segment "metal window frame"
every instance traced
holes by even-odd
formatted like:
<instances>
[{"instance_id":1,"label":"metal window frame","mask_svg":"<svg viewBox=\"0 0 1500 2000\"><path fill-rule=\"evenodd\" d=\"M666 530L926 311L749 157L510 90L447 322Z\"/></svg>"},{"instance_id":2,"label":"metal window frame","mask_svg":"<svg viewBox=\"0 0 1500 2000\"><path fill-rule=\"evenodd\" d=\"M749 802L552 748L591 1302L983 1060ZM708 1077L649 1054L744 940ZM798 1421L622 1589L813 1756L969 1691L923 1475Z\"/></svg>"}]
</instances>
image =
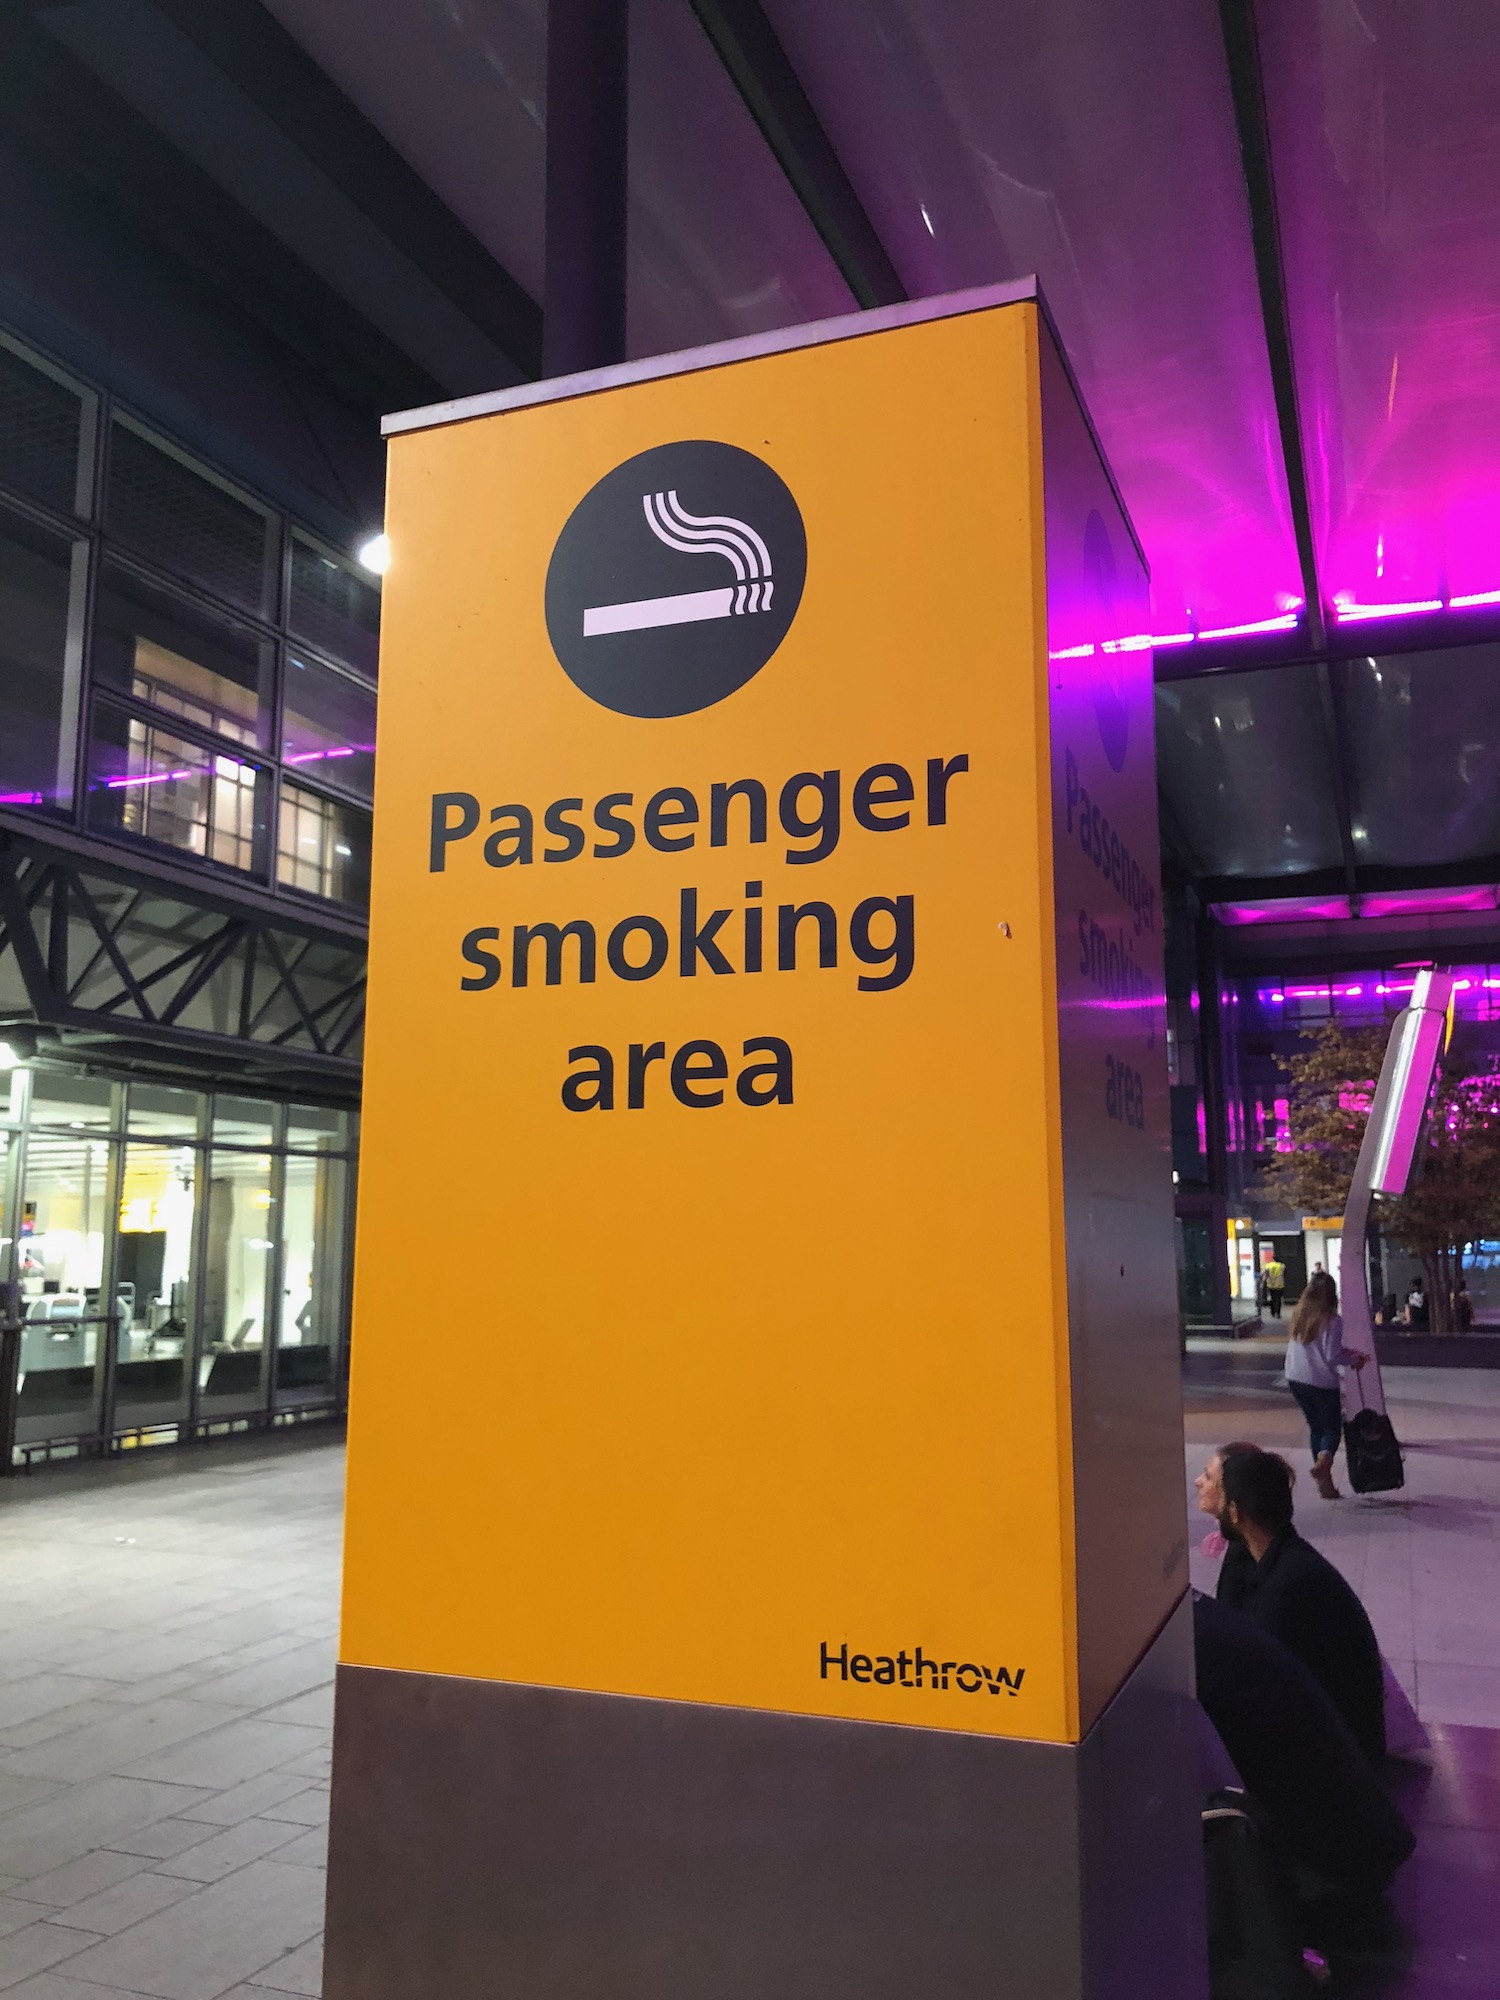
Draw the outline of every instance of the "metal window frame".
<instances>
[{"instance_id":1,"label":"metal window frame","mask_svg":"<svg viewBox=\"0 0 1500 2000\"><path fill-rule=\"evenodd\" d=\"M54 363L42 348L1 327L7 348L76 391L93 410L92 435L85 424L80 433L78 489L88 488L88 517L61 513L0 484L0 500L36 525L87 547L82 610L70 605L69 619L82 618L80 682L73 732L73 789L67 805L0 811L0 825L21 825L47 839L47 830L65 826L82 842L126 855L174 855L181 866L207 880L242 883L303 916L326 911L338 931L350 923L366 928L361 911L278 882L276 869L287 653L299 649L378 699L378 679L358 664L333 658L331 648L302 642L289 628L292 548L295 537L347 563L353 557L252 485L221 472L103 384ZM106 561L185 607L224 618L271 645L268 745L233 745L241 760L269 773L267 822L262 854L252 870L239 870L135 835L98 830L89 825L87 780L95 701L101 694L146 720L151 706L94 678L94 650L99 590ZM271 614L257 614L150 560L111 534L104 515L116 418L147 442L266 517L272 541L265 566ZM181 717L169 722L187 740L220 753L225 742ZM369 811L369 801L298 775L296 781L322 796ZM164 711L150 711L150 719L161 725ZM85 477L84 451L91 453Z\"/></svg>"}]
</instances>

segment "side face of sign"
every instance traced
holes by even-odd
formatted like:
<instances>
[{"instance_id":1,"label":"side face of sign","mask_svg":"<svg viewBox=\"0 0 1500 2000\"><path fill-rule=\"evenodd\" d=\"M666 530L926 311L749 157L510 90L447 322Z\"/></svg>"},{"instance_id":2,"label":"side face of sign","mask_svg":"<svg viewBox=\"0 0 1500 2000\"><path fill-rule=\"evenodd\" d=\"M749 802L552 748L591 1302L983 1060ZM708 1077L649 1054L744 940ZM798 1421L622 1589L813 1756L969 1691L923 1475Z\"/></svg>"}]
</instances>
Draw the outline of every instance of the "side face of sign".
<instances>
[{"instance_id":1,"label":"side face of sign","mask_svg":"<svg viewBox=\"0 0 1500 2000\"><path fill-rule=\"evenodd\" d=\"M1058 1740L1073 1737L1071 1481L1042 552L1038 316L1019 305L843 341L400 438L392 464L358 1275L343 1659L353 1665ZM442 1443L422 1444L420 1409L443 1404Z\"/></svg>"},{"instance_id":2,"label":"side face of sign","mask_svg":"<svg viewBox=\"0 0 1500 2000\"><path fill-rule=\"evenodd\" d=\"M1188 1584L1182 1497L1182 1434L1170 1161L1170 1132L1149 599L1143 563L1065 369L1044 329L1041 356L1061 1096L1064 1142L1081 1728L1086 1731L1154 1639Z\"/></svg>"}]
</instances>

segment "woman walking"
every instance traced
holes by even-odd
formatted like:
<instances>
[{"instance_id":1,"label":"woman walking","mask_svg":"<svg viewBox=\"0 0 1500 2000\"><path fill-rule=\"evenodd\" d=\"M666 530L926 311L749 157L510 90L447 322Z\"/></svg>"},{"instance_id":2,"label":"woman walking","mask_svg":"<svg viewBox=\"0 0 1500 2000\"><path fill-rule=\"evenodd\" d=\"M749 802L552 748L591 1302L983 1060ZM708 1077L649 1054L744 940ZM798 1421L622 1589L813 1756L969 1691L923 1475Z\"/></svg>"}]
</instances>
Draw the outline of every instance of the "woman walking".
<instances>
[{"instance_id":1,"label":"woman walking","mask_svg":"<svg viewBox=\"0 0 1500 2000\"><path fill-rule=\"evenodd\" d=\"M1343 1366L1364 1367L1367 1356L1344 1350L1336 1286L1330 1275L1320 1271L1311 1278L1293 1310L1289 1324L1285 1369L1288 1386L1308 1425L1313 1462L1311 1476L1322 1498L1332 1500L1341 1496L1331 1474L1342 1426L1340 1371Z\"/></svg>"}]
</instances>

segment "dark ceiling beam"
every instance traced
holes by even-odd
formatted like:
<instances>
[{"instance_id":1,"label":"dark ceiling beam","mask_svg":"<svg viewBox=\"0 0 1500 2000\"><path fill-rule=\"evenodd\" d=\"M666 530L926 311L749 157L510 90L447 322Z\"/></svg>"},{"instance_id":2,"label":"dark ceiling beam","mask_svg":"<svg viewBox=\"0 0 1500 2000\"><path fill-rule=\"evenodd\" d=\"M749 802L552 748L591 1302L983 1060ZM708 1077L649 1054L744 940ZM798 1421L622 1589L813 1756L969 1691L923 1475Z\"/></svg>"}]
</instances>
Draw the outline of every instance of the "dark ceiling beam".
<instances>
[{"instance_id":1,"label":"dark ceiling beam","mask_svg":"<svg viewBox=\"0 0 1500 2000\"><path fill-rule=\"evenodd\" d=\"M1449 862L1406 865L1360 863L1355 870L1356 895L1361 898L1379 894L1459 888L1489 888L1500 884L1500 853ZM1347 874L1342 862L1334 866L1294 874L1262 877L1202 876L1195 880L1194 889L1205 902L1281 901L1311 897L1339 897L1349 894Z\"/></svg>"},{"instance_id":2,"label":"dark ceiling beam","mask_svg":"<svg viewBox=\"0 0 1500 2000\"><path fill-rule=\"evenodd\" d=\"M20 11L0 10L0 125L67 190L71 189L82 220L95 229L102 224L142 244L142 253L164 255L198 293L252 325L261 339L351 407L367 414L435 399L440 386L191 161L54 39Z\"/></svg>"},{"instance_id":3,"label":"dark ceiling beam","mask_svg":"<svg viewBox=\"0 0 1500 2000\"><path fill-rule=\"evenodd\" d=\"M782 170L861 308L903 303L909 295L839 159L759 0L691 0L693 9Z\"/></svg>"},{"instance_id":4,"label":"dark ceiling beam","mask_svg":"<svg viewBox=\"0 0 1500 2000\"><path fill-rule=\"evenodd\" d=\"M1312 528L1306 462L1286 297L1284 269L1263 77L1253 0L1219 0L1221 26L1250 216L1252 243L1268 357L1312 651L1324 645L1325 621Z\"/></svg>"},{"instance_id":5,"label":"dark ceiling beam","mask_svg":"<svg viewBox=\"0 0 1500 2000\"><path fill-rule=\"evenodd\" d=\"M628 144L628 0L551 0L547 12L547 92L544 309L542 331L542 368L549 378L622 363L626 357Z\"/></svg>"},{"instance_id":6,"label":"dark ceiling beam","mask_svg":"<svg viewBox=\"0 0 1500 2000\"><path fill-rule=\"evenodd\" d=\"M541 308L258 0L155 0L155 5L419 269L530 379L541 373Z\"/></svg>"}]
</instances>

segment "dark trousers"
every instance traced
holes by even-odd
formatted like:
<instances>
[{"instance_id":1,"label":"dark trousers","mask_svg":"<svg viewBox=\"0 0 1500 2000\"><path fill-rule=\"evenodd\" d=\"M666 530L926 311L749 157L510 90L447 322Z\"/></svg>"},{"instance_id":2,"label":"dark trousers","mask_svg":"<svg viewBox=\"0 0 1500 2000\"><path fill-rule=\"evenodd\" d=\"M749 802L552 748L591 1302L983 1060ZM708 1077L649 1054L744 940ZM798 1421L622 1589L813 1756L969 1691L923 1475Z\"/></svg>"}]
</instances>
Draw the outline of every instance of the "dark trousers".
<instances>
[{"instance_id":1,"label":"dark trousers","mask_svg":"<svg viewBox=\"0 0 1500 2000\"><path fill-rule=\"evenodd\" d=\"M1275 1288L1267 1287L1267 1296L1271 1317L1279 1319L1282 1314L1284 1288Z\"/></svg>"},{"instance_id":2,"label":"dark trousers","mask_svg":"<svg viewBox=\"0 0 1500 2000\"><path fill-rule=\"evenodd\" d=\"M1311 1449L1314 1459L1326 1452L1332 1455L1337 1449L1340 1440L1342 1423L1341 1394L1337 1388L1323 1388L1291 1381L1288 1386L1308 1425Z\"/></svg>"}]
</instances>

